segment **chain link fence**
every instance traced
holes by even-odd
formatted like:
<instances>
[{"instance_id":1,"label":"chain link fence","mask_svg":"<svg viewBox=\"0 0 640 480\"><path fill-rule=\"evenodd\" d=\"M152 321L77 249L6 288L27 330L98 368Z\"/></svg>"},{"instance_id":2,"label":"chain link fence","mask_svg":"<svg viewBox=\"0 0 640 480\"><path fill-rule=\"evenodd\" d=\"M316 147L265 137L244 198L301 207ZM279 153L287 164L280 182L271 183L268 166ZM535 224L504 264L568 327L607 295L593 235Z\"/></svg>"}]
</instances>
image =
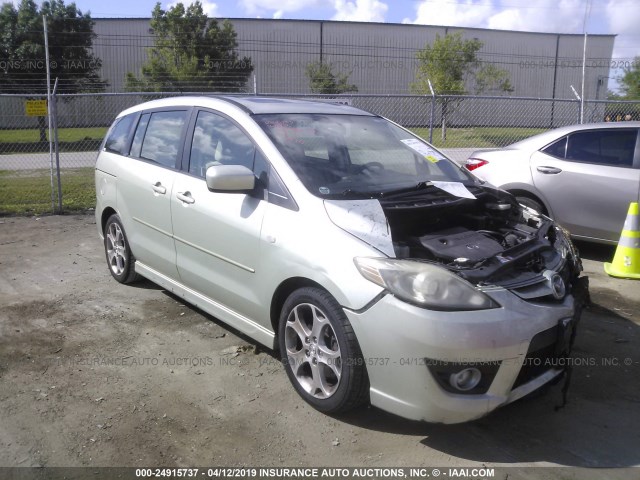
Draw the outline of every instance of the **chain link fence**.
<instances>
[{"instance_id":1,"label":"chain link fence","mask_svg":"<svg viewBox=\"0 0 640 480\"><path fill-rule=\"evenodd\" d=\"M110 124L120 111L145 101L175 95L175 93L101 94L55 95L45 116L36 108L46 97L30 95L0 95L0 215L74 212L93 208L95 201L93 169L99 146ZM441 149L456 162L463 162L473 150L481 148L499 148L552 128L579 123L580 115L580 101L569 100L511 97L390 95L354 95L273 95L280 97L315 99L342 103L384 116L409 129ZM640 102L606 101L586 101L584 109L585 122L640 120Z\"/></svg>"}]
</instances>

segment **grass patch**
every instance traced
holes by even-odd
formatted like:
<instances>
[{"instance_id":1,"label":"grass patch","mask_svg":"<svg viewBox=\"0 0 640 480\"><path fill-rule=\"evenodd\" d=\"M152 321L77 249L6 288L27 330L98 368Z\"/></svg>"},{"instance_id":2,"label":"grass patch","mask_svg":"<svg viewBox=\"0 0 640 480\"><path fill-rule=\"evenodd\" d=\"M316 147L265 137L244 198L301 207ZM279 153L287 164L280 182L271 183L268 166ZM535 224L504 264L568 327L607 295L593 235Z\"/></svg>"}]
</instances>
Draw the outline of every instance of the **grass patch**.
<instances>
[{"instance_id":1,"label":"grass patch","mask_svg":"<svg viewBox=\"0 0 640 480\"><path fill-rule=\"evenodd\" d=\"M84 140L101 140L106 134L108 127L91 127L89 128L62 128L58 129L58 133L59 141L64 142L76 142ZM40 141L40 133L39 129L13 129L11 130L0 130L0 143L31 143ZM45 131L48 142L48 127Z\"/></svg>"},{"instance_id":2,"label":"grass patch","mask_svg":"<svg viewBox=\"0 0 640 480\"><path fill-rule=\"evenodd\" d=\"M0 130L0 154L29 153L48 152L50 147L48 140L48 128L45 132L48 141L40 142L40 129L13 129L9 130ZM61 152L72 152L97 150L101 142L107 131L107 127L94 127L90 128L61 128L58 132L59 147Z\"/></svg>"},{"instance_id":3,"label":"grass patch","mask_svg":"<svg viewBox=\"0 0 640 480\"><path fill-rule=\"evenodd\" d=\"M51 183L49 169L38 170L0 171L0 215L33 215L47 213L52 213L51 196ZM64 212L77 211L95 207L94 168L65 169L61 171L61 178ZM54 177L54 187L57 187L57 181ZM57 207L57 193L55 194L55 202Z\"/></svg>"},{"instance_id":4,"label":"grass patch","mask_svg":"<svg viewBox=\"0 0 640 480\"><path fill-rule=\"evenodd\" d=\"M470 128L448 128L446 142L442 141L440 128L434 128L433 133L433 145L439 148L499 148L548 130L541 128L494 127L472 127ZM411 131L424 139L428 140L429 136L429 128L412 128Z\"/></svg>"}]
</instances>

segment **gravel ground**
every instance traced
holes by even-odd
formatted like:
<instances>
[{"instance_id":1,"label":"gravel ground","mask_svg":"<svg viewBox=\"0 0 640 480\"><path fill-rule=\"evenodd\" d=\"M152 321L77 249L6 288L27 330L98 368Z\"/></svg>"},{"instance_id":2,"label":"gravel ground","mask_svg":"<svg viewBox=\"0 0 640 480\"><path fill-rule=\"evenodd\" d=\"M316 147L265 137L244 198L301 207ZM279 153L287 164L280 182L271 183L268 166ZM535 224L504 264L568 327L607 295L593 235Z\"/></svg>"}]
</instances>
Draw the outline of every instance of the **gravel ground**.
<instances>
[{"instance_id":1,"label":"gravel ground","mask_svg":"<svg viewBox=\"0 0 640 480\"><path fill-rule=\"evenodd\" d=\"M276 355L148 282L123 287L110 277L92 215L32 218L0 218L0 466L168 466L185 467L201 465L306 466L528 466L627 467L640 465L640 395L639 366L640 282L611 279L602 272L602 261L612 257L612 248L581 244L586 272L591 278L593 305L583 314L574 354L581 364L575 367L567 406L558 411L553 408L561 402L560 384L543 394L511 404L476 422L447 426L405 421L370 407L339 417L324 416L304 403L290 386ZM612 469L606 478L638 478L640 470ZM555 470L546 470L539 478L568 478Z\"/></svg>"}]
</instances>

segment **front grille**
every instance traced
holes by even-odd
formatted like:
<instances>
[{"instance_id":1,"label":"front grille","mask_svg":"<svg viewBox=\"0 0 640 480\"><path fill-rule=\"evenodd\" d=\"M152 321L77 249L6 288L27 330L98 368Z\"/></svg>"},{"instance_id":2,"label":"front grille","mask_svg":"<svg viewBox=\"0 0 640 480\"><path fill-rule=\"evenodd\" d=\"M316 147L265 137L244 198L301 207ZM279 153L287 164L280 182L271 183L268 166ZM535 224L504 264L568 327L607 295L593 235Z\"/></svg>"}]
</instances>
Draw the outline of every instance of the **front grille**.
<instances>
[{"instance_id":1,"label":"front grille","mask_svg":"<svg viewBox=\"0 0 640 480\"><path fill-rule=\"evenodd\" d=\"M525 300L547 303L561 303L564 299L558 299L553 296L553 291L546 278L541 275L539 275L535 281L532 281L525 285L512 287L510 290L521 298ZM556 272L561 276L568 289L570 285L571 272L568 261Z\"/></svg>"}]
</instances>

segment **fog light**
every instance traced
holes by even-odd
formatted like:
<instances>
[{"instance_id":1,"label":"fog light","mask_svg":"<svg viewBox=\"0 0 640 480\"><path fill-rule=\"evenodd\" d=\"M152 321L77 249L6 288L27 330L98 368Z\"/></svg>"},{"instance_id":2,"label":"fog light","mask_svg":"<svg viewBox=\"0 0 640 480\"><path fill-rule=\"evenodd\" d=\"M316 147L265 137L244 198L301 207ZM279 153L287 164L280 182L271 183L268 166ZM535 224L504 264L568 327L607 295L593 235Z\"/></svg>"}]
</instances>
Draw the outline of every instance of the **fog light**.
<instances>
[{"instance_id":1,"label":"fog light","mask_svg":"<svg viewBox=\"0 0 640 480\"><path fill-rule=\"evenodd\" d=\"M466 368L456 373L450 374L449 381L450 385L456 389L462 391L468 391L473 389L479 384L482 377L480 370L474 367Z\"/></svg>"}]
</instances>

